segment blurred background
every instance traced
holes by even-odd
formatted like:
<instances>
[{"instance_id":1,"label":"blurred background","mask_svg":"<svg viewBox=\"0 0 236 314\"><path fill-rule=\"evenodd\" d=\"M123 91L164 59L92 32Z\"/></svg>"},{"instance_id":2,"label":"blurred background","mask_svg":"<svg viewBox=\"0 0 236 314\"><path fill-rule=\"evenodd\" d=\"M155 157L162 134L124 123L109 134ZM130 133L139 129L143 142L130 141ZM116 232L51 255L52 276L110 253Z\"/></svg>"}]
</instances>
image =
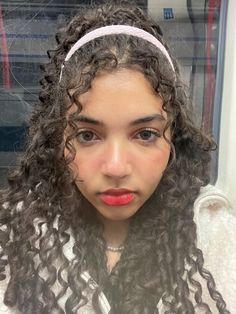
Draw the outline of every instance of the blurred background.
<instances>
[{"instance_id":1,"label":"blurred background","mask_svg":"<svg viewBox=\"0 0 236 314\"><path fill-rule=\"evenodd\" d=\"M25 137L27 133L28 116L38 99L39 81L41 76L40 69L40 64L47 62L47 50L53 48L55 44L54 36L56 29L64 25L83 7L93 4L92 0L44 0L36 1L2 0L0 4L0 188L6 184L6 174L8 170L16 165L17 161L23 150ZM165 39L169 42L172 51L179 61L184 80L190 89L190 96L196 108L196 116L198 125L203 127L206 132L212 134L219 145L220 137L220 129L224 68L225 43L227 19L228 1L218 0L140 0L135 3L152 14L154 19L160 23ZM219 151L215 151L213 155L211 170L211 182L216 183L218 176Z\"/></svg>"}]
</instances>

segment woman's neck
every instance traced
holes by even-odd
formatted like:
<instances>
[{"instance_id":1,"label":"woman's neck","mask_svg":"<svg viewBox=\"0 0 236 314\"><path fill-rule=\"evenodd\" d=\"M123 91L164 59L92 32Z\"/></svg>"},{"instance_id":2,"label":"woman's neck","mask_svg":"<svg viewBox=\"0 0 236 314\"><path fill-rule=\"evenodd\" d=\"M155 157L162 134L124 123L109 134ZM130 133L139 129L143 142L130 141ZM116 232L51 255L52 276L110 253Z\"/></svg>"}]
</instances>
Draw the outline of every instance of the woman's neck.
<instances>
[{"instance_id":1,"label":"woman's neck","mask_svg":"<svg viewBox=\"0 0 236 314\"><path fill-rule=\"evenodd\" d=\"M112 221L108 220L103 217L100 217L102 222L104 226L104 230L103 235L106 242L106 245L115 248L122 246L127 236L129 227L129 220L121 221ZM107 268L108 274L110 274L112 270L117 263L120 259L121 255L121 251L111 252L113 251L107 250L106 249L107 264Z\"/></svg>"},{"instance_id":2,"label":"woman's neck","mask_svg":"<svg viewBox=\"0 0 236 314\"><path fill-rule=\"evenodd\" d=\"M117 221L115 221L109 220L102 216L99 216L99 218L102 223L104 227L104 231L103 235L106 242L107 246L117 247L121 246L124 242L127 236L129 227L129 220Z\"/></svg>"}]
</instances>

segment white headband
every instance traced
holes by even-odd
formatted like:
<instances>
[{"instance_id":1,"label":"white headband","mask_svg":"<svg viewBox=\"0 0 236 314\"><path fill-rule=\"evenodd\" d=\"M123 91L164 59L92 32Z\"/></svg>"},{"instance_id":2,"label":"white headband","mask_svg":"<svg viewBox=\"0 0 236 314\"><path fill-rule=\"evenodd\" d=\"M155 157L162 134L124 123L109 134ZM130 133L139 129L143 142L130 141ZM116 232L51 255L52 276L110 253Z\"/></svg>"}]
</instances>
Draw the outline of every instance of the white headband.
<instances>
[{"instance_id":1,"label":"white headband","mask_svg":"<svg viewBox=\"0 0 236 314\"><path fill-rule=\"evenodd\" d=\"M115 34L125 34L141 38L151 43L157 47L163 54L166 57L170 64L174 72L174 66L168 52L164 46L159 40L149 33L143 30L136 27L125 25L108 25L110 26L101 27L94 30L86 34L77 41L71 48L67 54L63 63L61 67L59 82L61 81L63 69L64 67L64 62L68 61L77 50L87 43L91 41L96 38L108 35Z\"/></svg>"}]
</instances>

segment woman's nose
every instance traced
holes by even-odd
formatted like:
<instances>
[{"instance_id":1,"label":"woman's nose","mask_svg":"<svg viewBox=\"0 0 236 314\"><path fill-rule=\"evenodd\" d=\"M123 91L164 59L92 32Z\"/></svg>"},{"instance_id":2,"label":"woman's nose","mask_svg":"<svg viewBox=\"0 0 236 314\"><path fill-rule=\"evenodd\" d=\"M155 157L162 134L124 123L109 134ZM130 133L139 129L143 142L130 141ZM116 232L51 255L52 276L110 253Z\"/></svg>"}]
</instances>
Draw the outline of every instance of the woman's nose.
<instances>
[{"instance_id":1,"label":"woman's nose","mask_svg":"<svg viewBox=\"0 0 236 314\"><path fill-rule=\"evenodd\" d=\"M104 151L104 155L102 167L101 169L103 174L110 177L119 178L125 177L131 174L131 167L128 149L128 145L124 143L122 143L114 142L107 146L109 147Z\"/></svg>"}]
</instances>

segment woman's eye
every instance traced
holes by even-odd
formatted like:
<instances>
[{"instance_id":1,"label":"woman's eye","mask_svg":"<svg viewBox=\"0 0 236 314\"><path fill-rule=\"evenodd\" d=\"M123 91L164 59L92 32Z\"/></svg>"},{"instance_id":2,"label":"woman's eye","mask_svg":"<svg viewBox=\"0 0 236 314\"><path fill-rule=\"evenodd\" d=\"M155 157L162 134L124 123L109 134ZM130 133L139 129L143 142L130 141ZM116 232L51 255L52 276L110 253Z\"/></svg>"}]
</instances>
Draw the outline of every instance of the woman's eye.
<instances>
[{"instance_id":1,"label":"woman's eye","mask_svg":"<svg viewBox=\"0 0 236 314\"><path fill-rule=\"evenodd\" d=\"M160 138L160 133L158 131L151 129L144 129L140 131L139 131L136 136L139 139L145 142L154 142L159 136Z\"/></svg>"},{"instance_id":2,"label":"woman's eye","mask_svg":"<svg viewBox=\"0 0 236 314\"><path fill-rule=\"evenodd\" d=\"M97 137L94 132L93 132L89 130L81 130L83 131L79 131L76 137L77 137L77 140L81 143L87 143L93 141L97 139Z\"/></svg>"}]
</instances>

